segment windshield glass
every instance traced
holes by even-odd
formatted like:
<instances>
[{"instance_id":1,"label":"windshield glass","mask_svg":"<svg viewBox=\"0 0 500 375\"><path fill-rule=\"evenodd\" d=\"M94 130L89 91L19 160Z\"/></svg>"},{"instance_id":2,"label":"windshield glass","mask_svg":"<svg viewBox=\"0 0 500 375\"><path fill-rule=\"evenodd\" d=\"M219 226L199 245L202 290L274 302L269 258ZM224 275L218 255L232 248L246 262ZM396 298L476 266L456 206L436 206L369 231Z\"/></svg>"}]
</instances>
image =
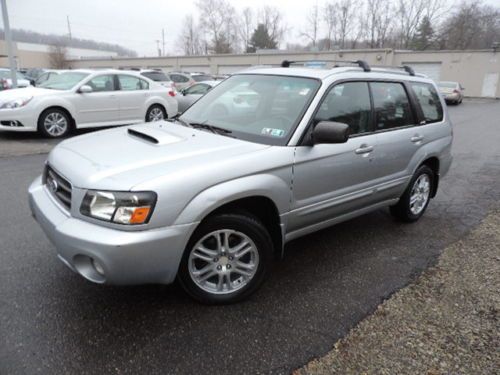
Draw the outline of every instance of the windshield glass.
<instances>
[{"instance_id":1,"label":"windshield glass","mask_svg":"<svg viewBox=\"0 0 500 375\"><path fill-rule=\"evenodd\" d=\"M82 80L89 75L88 73L76 72L65 72L58 74L51 74L49 79L38 86L42 88L58 90L68 90L72 88L76 85Z\"/></svg>"},{"instance_id":2,"label":"windshield glass","mask_svg":"<svg viewBox=\"0 0 500 375\"><path fill-rule=\"evenodd\" d=\"M453 82L439 82L438 85L438 87L443 88L455 88L457 87L457 83Z\"/></svg>"},{"instance_id":3,"label":"windshield glass","mask_svg":"<svg viewBox=\"0 0 500 375\"><path fill-rule=\"evenodd\" d=\"M216 126L231 131L231 136L255 142L273 145L285 145L320 85L318 80L308 78L266 75L253 75L249 74L232 76L215 87L188 109L180 118L185 122L195 124L202 124Z\"/></svg>"},{"instance_id":4,"label":"windshield glass","mask_svg":"<svg viewBox=\"0 0 500 375\"><path fill-rule=\"evenodd\" d=\"M159 82L169 81L169 80L165 74L161 72L142 72L141 74L146 77L154 81Z\"/></svg>"},{"instance_id":5,"label":"windshield glass","mask_svg":"<svg viewBox=\"0 0 500 375\"><path fill-rule=\"evenodd\" d=\"M3 70L1 71L0 72L0 78L10 79L11 77L11 72L8 70ZM18 80L23 79L25 79L25 77L22 73L18 72L16 72L16 76Z\"/></svg>"}]
</instances>

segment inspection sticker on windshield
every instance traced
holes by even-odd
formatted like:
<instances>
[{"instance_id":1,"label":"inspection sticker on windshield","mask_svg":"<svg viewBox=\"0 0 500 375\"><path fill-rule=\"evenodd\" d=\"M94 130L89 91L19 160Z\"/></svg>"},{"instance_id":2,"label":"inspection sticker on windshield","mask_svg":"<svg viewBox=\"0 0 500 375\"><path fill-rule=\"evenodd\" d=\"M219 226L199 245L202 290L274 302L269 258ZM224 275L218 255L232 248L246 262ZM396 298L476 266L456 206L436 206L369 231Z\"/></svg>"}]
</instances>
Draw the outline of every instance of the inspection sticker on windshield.
<instances>
[{"instance_id":1,"label":"inspection sticker on windshield","mask_svg":"<svg viewBox=\"0 0 500 375\"><path fill-rule=\"evenodd\" d=\"M285 133L285 131L281 129L265 128L263 128L261 132L261 134L274 137L283 137Z\"/></svg>"}]
</instances>

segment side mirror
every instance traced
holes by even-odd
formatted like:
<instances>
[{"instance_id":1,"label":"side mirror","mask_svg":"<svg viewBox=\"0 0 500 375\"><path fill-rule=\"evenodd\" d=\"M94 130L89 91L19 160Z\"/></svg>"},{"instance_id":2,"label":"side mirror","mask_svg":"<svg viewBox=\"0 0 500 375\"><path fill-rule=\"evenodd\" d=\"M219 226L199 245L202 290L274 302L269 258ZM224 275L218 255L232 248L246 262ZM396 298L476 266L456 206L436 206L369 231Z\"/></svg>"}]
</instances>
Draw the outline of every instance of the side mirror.
<instances>
[{"instance_id":1,"label":"side mirror","mask_svg":"<svg viewBox=\"0 0 500 375\"><path fill-rule=\"evenodd\" d=\"M320 121L315 127L312 134L312 138L313 144L325 144L344 143L348 140L350 133L350 129L348 125L344 123L327 121Z\"/></svg>"},{"instance_id":2,"label":"side mirror","mask_svg":"<svg viewBox=\"0 0 500 375\"><path fill-rule=\"evenodd\" d=\"M87 85L83 85L79 88L78 92L83 94L87 93L91 93L93 90L91 86Z\"/></svg>"},{"instance_id":3,"label":"side mirror","mask_svg":"<svg viewBox=\"0 0 500 375\"><path fill-rule=\"evenodd\" d=\"M31 79L29 80L31 85L34 86L36 86L36 81L33 79Z\"/></svg>"},{"instance_id":4,"label":"side mirror","mask_svg":"<svg viewBox=\"0 0 500 375\"><path fill-rule=\"evenodd\" d=\"M182 96L185 96L186 94L186 89L182 89L180 93L181 93Z\"/></svg>"}]
</instances>

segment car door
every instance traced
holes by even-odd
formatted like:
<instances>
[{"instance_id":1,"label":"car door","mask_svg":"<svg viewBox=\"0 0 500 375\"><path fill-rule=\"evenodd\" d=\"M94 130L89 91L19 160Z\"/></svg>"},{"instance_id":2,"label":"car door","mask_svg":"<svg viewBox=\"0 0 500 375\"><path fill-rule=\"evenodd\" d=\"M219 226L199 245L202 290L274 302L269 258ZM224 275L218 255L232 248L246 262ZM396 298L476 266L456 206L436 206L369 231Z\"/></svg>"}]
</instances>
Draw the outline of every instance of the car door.
<instances>
[{"instance_id":1,"label":"car door","mask_svg":"<svg viewBox=\"0 0 500 375\"><path fill-rule=\"evenodd\" d=\"M145 102L150 95L148 82L138 77L119 73L118 78L119 89L117 93L120 109L120 119L124 123L141 122L145 122L146 110Z\"/></svg>"},{"instance_id":2,"label":"car door","mask_svg":"<svg viewBox=\"0 0 500 375\"><path fill-rule=\"evenodd\" d=\"M178 113L182 113L190 106L209 91L212 87L210 85L203 83L198 83L183 90L182 95L177 96L178 106Z\"/></svg>"},{"instance_id":3,"label":"car door","mask_svg":"<svg viewBox=\"0 0 500 375\"><path fill-rule=\"evenodd\" d=\"M77 123L79 127L96 126L103 126L115 123L119 123L119 105L116 93L115 78L113 74L103 74L94 77L85 82L83 85L87 85L92 88L92 92L86 93L82 93L77 90L73 101L77 112Z\"/></svg>"},{"instance_id":4,"label":"car door","mask_svg":"<svg viewBox=\"0 0 500 375\"><path fill-rule=\"evenodd\" d=\"M332 87L322 101L313 119L313 126L322 121L332 121L346 123L351 129L351 135L346 143L306 145L297 147L294 165L292 209L288 221L288 232L320 225L344 214L376 204L373 192L375 181L378 175L374 167L378 152L377 137L372 131L372 111L368 82L343 82Z\"/></svg>"},{"instance_id":5,"label":"car door","mask_svg":"<svg viewBox=\"0 0 500 375\"><path fill-rule=\"evenodd\" d=\"M378 81L380 82L370 82L370 88L372 93L375 117L375 133L378 139L377 146L379 156L374 164L374 168L380 173L379 184L377 191L378 199L385 199L398 198L404 190L412 174L411 163L413 157L423 143L423 136L421 130L417 125L417 115L415 110L412 106L409 97L409 88L401 82Z\"/></svg>"}]
</instances>

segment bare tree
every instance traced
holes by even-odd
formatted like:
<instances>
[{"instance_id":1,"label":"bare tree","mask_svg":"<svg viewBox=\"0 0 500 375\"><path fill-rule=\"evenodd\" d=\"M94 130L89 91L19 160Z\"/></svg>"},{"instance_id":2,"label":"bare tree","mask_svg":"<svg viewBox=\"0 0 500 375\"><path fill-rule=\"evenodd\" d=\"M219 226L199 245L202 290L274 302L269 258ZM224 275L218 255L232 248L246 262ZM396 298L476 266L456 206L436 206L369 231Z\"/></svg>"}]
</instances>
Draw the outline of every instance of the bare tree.
<instances>
[{"instance_id":1,"label":"bare tree","mask_svg":"<svg viewBox=\"0 0 500 375\"><path fill-rule=\"evenodd\" d=\"M283 15L280 10L274 7L269 6L265 6L260 10L259 15L259 22L257 23L262 23L268 31L270 37L279 47L279 44L282 40L286 30L286 26L284 23L284 19Z\"/></svg>"},{"instance_id":2,"label":"bare tree","mask_svg":"<svg viewBox=\"0 0 500 375\"><path fill-rule=\"evenodd\" d=\"M462 2L457 11L446 20L442 29L441 40L442 38L442 48L452 49L491 48L493 42L500 42L500 9L482 5L478 0L471 3Z\"/></svg>"},{"instance_id":3,"label":"bare tree","mask_svg":"<svg viewBox=\"0 0 500 375\"><path fill-rule=\"evenodd\" d=\"M253 17L253 12L251 8L247 7L242 10L240 24L238 29L239 31L239 35L241 39L243 46L243 52L249 52L250 46L250 42L254 28Z\"/></svg>"},{"instance_id":4,"label":"bare tree","mask_svg":"<svg viewBox=\"0 0 500 375\"><path fill-rule=\"evenodd\" d=\"M398 0L397 10L399 21L400 46L404 48L408 48L414 36L419 25L424 17L428 17L431 22L436 20L442 16L442 12L445 7L445 0Z\"/></svg>"},{"instance_id":5,"label":"bare tree","mask_svg":"<svg viewBox=\"0 0 500 375\"><path fill-rule=\"evenodd\" d=\"M349 35L354 27L355 23L355 13L357 9L358 3L356 0L341 0L338 4L338 20L339 40L340 48L346 48L347 43L347 39Z\"/></svg>"},{"instance_id":6,"label":"bare tree","mask_svg":"<svg viewBox=\"0 0 500 375\"><path fill-rule=\"evenodd\" d=\"M386 0L366 0L366 10L365 23L367 34L367 43L370 48L378 48L384 46L388 35L392 27L394 15L394 11L392 3Z\"/></svg>"},{"instance_id":7,"label":"bare tree","mask_svg":"<svg viewBox=\"0 0 500 375\"><path fill-rule=\"evenodd\" d=\"M183 27L179 36L178 41L178 46L181 51L186 55L199 55L203 53L203 43L199 32L199 28L194 19L192 15L187 15L183 21Z\"/></svg>"},{"instance_id":8,"label":"bare tree","mask_svg":"<svg viewBox=\"0 0 500 375\"><path fill-rule=\"evenodd\" d=\"M313 48L315 48L317 43L320 24L319 9L317 4L311 8L306 20L307 24L305 30L301 32L301 36L309 40Z\"/></svg>"},{"instance_id":9,"label":"bare tree","mask_svg":"<svg viewBox=\"0 0 500 375\"><path fill-rule=\"evenodd\" d=\"M337 11L337 7L335 3L331 2L332 3L326 3L323 10L323 20L326 27L326 42L325 49L330 50L333 48L332 42L334 45L337 41L336 37L337 29L338 16Z\"/></svg>"},{"instance_id":10,"label":"bare tree","mask_svg":"<svg viewBox=\"0 0 500 375\"><path fill-rule=\"evenodd\" d=\"M234 7L225 0L201 0L196 3L201 15L200 20L200 25L207 35L211 50L215 53L228 53L233 52L237 48L235 44L237 37L235 22L236 14Z\"/></svg>"},{"instance_id":11,"label":"bare tree","mask_svg":"<svg viewBox=\"0 0 500 375\"><path fill-rule=\"evenodd\" d=\"M67 58L67 51L66 47L62 44L57 44L49 46L49 52L48 54L50 67L56 69L64 69L68 67Z\"/></svg>"}]
</instances>

